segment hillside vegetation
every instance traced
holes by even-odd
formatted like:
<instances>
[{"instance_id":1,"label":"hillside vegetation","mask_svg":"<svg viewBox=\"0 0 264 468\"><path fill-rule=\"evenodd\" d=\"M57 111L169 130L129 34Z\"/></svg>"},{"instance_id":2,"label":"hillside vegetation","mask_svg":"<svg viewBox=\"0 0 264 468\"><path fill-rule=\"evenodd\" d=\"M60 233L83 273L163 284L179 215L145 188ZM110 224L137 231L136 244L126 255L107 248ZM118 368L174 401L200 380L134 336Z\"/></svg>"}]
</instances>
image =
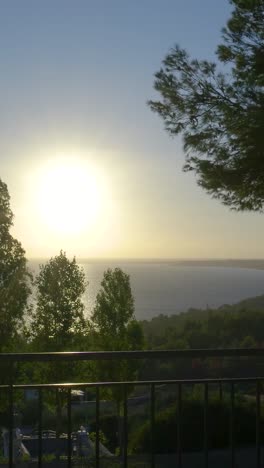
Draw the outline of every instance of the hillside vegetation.
<instances>
[{"instance_id":1,"label":"hillside vegetation","mask_svg":"<svg viewBox=\"0 0 264 468\"><path fill-rule=\"evenodd\" d=\"M216 309L190 309L186 312L173 316L160 315L148 321L145 320L141 322L146 341L146 346L151 349L204 348L241 347L253 347L257 346L262 347L264 343L264 295L247 299L233 305L224 305Z\"/></svg>"}]
</instances>

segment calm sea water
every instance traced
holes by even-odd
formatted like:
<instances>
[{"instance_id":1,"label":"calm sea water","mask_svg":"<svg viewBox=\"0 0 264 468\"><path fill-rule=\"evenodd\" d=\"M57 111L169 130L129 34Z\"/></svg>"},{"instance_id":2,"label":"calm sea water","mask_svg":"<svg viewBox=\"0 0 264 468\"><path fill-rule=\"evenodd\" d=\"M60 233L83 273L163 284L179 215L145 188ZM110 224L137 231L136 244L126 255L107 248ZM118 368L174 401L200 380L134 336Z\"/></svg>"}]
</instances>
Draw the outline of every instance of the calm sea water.
<instances>
[{"instance_id":1,"label":"calm sea water","mask_svg":"<svg viewBox=\"0 0 264 468\"><path fill-rule=\"evenodd\" d=\"M243 268L194 266L184 266L173 263L135 263L130 262L100 263L84 263L79 264L84 268L89 284L84 298L88 315L92 308L104 273L107 268L121 267L124 271L130 275L132 288L135 300L136 318L141 319L149 319L162 313L169 315L185 311L192 307L196 308L217 307L223 304L231 304L246 298L264 294L264 270L259 270ZM36 270L36 262L31 262L32 269Z\"/></svg>"}]
</instances>

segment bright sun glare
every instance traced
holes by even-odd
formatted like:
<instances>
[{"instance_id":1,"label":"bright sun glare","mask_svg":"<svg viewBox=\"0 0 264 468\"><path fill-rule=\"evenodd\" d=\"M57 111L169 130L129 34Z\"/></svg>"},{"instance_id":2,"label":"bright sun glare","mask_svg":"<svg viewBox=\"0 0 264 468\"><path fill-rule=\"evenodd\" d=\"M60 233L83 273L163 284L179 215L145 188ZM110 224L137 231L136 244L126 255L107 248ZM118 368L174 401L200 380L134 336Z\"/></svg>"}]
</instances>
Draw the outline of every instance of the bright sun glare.
<instances>
[{"instance_id":1,"label":"bright sun glare","mask_svg":"<svg viewBox=\"0 0 264 468\"><path fill-rule=\"evenodd\" d=\"M95 174L90 168L84 164L71 162L61 162L53 165L49 165L42 173L38 189L38 203L41 217L48 228L60 234L77 234L87 229L93 225L98 217L101 206L101 199L102 191Z\"/></svg>"}]
</instances>

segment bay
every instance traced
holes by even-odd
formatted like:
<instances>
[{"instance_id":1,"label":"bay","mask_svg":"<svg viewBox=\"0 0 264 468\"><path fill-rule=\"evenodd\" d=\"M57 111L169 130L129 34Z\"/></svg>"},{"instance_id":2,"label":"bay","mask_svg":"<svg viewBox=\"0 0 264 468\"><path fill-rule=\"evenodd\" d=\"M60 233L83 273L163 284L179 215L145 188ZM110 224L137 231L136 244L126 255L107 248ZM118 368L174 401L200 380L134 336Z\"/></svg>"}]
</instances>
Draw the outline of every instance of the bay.
<instances>
[{"instance_id":1,"label":"bay","mask_svg":"<svg viewBox=\"0 0 264 468\"><path fill-rule=\"evenodd\" d=\"M104 271L108 268L120 267L130 275L132 289L135 300L135 311L137 319L149 319L160 314L170 315L186 311L190 308L212 308L227 304L232 304L244 299L264 294L264 270L259 269L217 266L202 266L199 262L185 265L177 262L149 262L99 261L82 261L78 263L83 267L89 284L86 291L84 299L88 316L92 310ZM37 269L37 262L30 262L31 267L36 273Z\"/></svg>"}]
</instances>

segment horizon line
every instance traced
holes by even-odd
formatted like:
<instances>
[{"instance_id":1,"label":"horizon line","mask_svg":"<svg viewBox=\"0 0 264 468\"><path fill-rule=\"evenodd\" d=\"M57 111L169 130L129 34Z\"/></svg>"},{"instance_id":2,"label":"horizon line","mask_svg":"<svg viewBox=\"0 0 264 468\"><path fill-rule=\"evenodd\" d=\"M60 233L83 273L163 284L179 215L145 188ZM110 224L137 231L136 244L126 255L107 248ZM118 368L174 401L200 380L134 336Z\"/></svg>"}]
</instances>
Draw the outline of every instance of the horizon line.
<instances>
[{"instance_id":1,"label":"horizon line","mask_svg":"<svg viewBox=\"0 0 264 468\"><path fill-rule=\"evenodd\" d=\"M118 261L122 262L126 261L131 262L204 262L209 261L207 262L217 261L221 262L226 261L226 262L237 261L249 261L260 262L264 261L264 256L263 258L255 257L214 257L92 257L86 256L88 257L73 255L73 257L78 258L79 261L83 260L92 262L95 261ZM36 256L28 257L28 260L48 260L58 255L53 255L49 256ZM72 255L69 256L72 257Z\"/></svg>"}]
</instances>

